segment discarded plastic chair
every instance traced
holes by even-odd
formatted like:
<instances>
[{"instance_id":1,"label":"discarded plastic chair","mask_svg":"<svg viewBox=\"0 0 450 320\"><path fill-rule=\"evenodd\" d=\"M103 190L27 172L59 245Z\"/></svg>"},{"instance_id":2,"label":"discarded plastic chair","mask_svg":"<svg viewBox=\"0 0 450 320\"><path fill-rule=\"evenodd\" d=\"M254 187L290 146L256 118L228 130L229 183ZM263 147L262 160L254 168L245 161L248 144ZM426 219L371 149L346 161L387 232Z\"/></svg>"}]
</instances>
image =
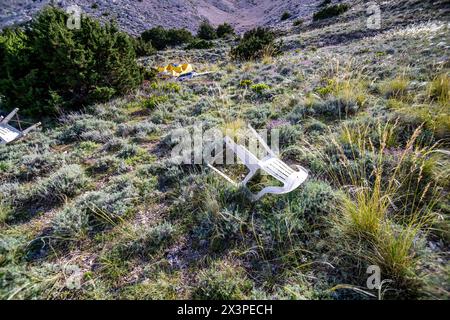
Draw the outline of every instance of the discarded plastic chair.
<instances>
[{"instance_id":1,"label":"discarded plastic chair","mask_svg":"<svg viewBox=\"0 0 450 320\"><path fill-rule=\"evenodd\" d=\"M279 158L269 147L266 143L249 124L249 129L258 140L263 148L268 152L267 156L260 160L246 148L244 146L236 144L230 137L225 136L224 141L227 148L231 149L250 171L242 182L238 183L235 182L224 173L208 163L208 166L231 183L235 185L246 185L258 170L262 170L281 182L284 186L268 186L264 188L256 194L252 194L252 200L256 201L266 194L283 194L288 193L294 190L302 184L307 179L308 175L307 170L301 166L297 165L298 171L294 170L281 160Z\"/></svg>"},{"instance_id":2,"label":"discarded plastic chair","mask_svg":"<svg viewBox=\"0 0 450 320\"><path fill-rule=\"evenodd\" d=\"M177 64L171 63L167 65L162 67L158 67L157 70L160 76L163 77L167 77L171 78L172 77L176 78L189 73L193 72L193 68L191 64Z\"/></svg>"},{"instance_id":3,"label":"discarded plastic chair","mask_svg":"<svg viewBox=\"0 0 450 320\"><path fill-rule=\"evenodd\" d=\"M191 72L189 73L183 74L179 76L178 75L177 81L183 81L192 80L192 79L200 77L206 75L213 73L211 72L205 72L199 73L195 72Z\"/></svg>"},{"instance_id":4,"label":"discarded plastic chair","mask_svg":"<svg viewBox=\"0 0 450 320\"><path fill-rule=\"evenodd\" d=\"M170 64L161 67L157 67L158 75L160 78L167 79L175 79L178 81L184 81L191 80L195 78L210 74L211 72L205 72L199 73L194 71L192 65L187 63L181 64L170 63Z\"/></svg>"},{"instance_id":5,"label":"discarded plastic chair","mask_svg":"<svg viewBox=\"0 0 450 320\"><path fill-rule=\"evenodd\" d=\"M8 115L4 118L0 115L0 144L6 144L19 139L27 135L30 131L34 130L42 124L40 122L31 126L24 130L21 129L21 122L17 116L18 108L16 108ZM19 129L17 129L8 124L15 115L18 120L12 120L18 123Z\"/></svg>"}]
</instances>

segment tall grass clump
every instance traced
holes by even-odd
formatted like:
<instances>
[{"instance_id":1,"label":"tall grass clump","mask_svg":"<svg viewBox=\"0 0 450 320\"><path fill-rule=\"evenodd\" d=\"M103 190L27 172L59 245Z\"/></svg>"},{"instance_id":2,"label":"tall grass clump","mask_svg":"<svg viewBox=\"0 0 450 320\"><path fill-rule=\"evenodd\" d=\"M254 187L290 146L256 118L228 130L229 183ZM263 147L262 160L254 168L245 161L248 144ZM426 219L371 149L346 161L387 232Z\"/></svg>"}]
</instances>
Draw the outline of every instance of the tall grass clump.
<instances>
[{"instance_id":1,"label":"tall grass clump","mask_svg":"<svg viewBox=\"0 0 450 320\"><path fill-rule=\"evenodd\" d=\"M404 75L401 75L393 79L383 82L380 86L380 90L383 95L387 98L392 98L400 100L403 98L405 98L407 94L407 90L410 82L408 78Z\"/></svg>"},{"instance_id":2,"label":"tall grass clump","mask_svg":"<svg viewBox=\"0 0 450 320\"><path fill-rule=\"evenodd\" d=\"M450 79L449 75L445 74L440 74L434 78L431 82L429 86L428 93L429 91L429 96L432 100L437 102L448 107L450 103Z\"/></svg>"},{"instance_id":3,"label":"tall grass clump","mask_svg":"<svg viewBox=\"0 0 450 320\"><path fill-rule=\"evenodd\" d=\"M395 148L396 123L378 123L373 126L363 124L352 126L344 124L340 138L331 138L339 156L334 159L340 163L340 169L328 172L334 183L344 191L345 196L339 208L339 213L333 217L333 234L339 239L332 245L346 253L355 264L360 266L361 270L371 264L379 265L384 278L394 281L390 286L395 294L415 294L418 287L422 284L420 277L423 248L420 240L425 238L436 219L435 207L442 195L442 190L437 181L429 177L425 173L436 146L421 147L416 142L422 128L417 128L402 149ZM370 163L354 161L369 155L374 160Z\"/></svg>"}]
</instances>

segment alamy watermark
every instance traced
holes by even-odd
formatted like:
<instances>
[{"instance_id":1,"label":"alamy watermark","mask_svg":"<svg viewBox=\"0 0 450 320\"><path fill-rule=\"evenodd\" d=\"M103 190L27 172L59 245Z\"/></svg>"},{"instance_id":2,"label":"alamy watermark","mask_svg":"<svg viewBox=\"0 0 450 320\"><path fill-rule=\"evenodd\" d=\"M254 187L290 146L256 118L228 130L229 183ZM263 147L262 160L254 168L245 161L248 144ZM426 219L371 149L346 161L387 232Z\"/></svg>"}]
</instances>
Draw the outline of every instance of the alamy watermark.
<instances>
[{"instance_id":1,"label":"alamy watermark","mask_svg":"<svg viewBox=\"0 0 450 320\"><path fill-rule=\"evenodd\" d=\"M77 5L71 5L66 8L66 12L69 16L67 20L66 25L70 30L74 30L75 29L77 30L81 28L81 21L82 9Z\"/></svg>"},{"instance_id":2,"label":"alamy watermark","mask_svg":"<svg viewBox=\"0 0 450 320\"><path fill-rule=\"evenodd\" d=\"M379 5L376 2L372 1L373 2L369 2L365 5L367 5L366 13L368 16L366 21L366 25L368 29L374 29L376 30L381 28L381 9Z\"/></svg>"},{"instance_id":3,"label":"alamy watermark","mask_svg":"<svg viewBox=\"0 0 450 320\"><path fill-rule=\"evenodd\" d=\"M371 265L367 267L366 273L369 274L369 275L366 281L366 285L368 289L373 290L377 290L378 292L378 299L382 299L385 292L389 290L390 289L386 286L384 290L383 291L383 286L386 284L393 282L392 280L388 279L386 279L382 280L381 273L381 268L377 265Z\"/></svg>"},{"instance_id":4,"label":"alamy watermark","mask_svg":"<svg viewBox=\"0 0 450 320\"><path fill-rule=\"evenodd\" d=\"M257 133L264 142L259 141L258 139L251 136L247 130L243 129L234 130L230 129L211 128L204 130L201 122L190 129L180 128L173 130L171 134L171 142L173 146L171 153L171 157L174 164L225 164L227 165L239 163L235 160L234 154L246 154L237 159L248 164L255 164L260 159L265 157L268 153L262 144L265 143L276 155L279 151L280 135L280 130L276 128L269 130L265 129L257 130ZM257 158L252 157L246 152L239 152L244 148Z\"/></svg>"}]
</instances>

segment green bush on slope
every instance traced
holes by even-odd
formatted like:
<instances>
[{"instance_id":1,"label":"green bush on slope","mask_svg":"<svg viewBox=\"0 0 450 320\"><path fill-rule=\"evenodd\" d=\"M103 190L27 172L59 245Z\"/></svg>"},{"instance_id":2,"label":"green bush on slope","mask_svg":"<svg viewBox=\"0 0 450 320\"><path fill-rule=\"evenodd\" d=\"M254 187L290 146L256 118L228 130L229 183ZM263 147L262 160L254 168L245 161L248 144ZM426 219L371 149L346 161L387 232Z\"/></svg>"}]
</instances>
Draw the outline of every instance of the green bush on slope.
<instances>
[{"instance_id":1,"label":"green bush on slope","mask_svg":"<svg viewBox=\"0 0 450 320\"><path fill-rule=\"evenodd\" d=\"M340 4L328 6L320 10L313 15L313 20L315 21L325 19L332 17L337 16L345 12L349 9L349 5L344 3L345 4Z\"/></svg>"},{"instance_id":2,"label":"green bush on slope","mask_svg":"<svg viewBox=\"0 0 450 320\"><path fill-rule=\"evenodd\" d=\"M259 27L246 32L243 37L239 42L237 46L231 49L231 56L236 59L245 60L259 59L266 55L276 55L279 51L279 45L275 44L275 34L267 28Z\"/></svg>"},{"instance_id":3,"label":"green bush on slope","mask_svg":"<svg viewBox=\"0 0 450 320\"><path fill-rule=\"evenodd\" d=\"M167 30L160 26L158 26L145 31L142 33L140 38L147 43L151 43L152 46L158 50L162 50L167 48L169 46L173 46L191 42L193 38L192 34L188 30L184 29L169 29Z\"/></svg>"},{"instance_id":4,"label":"green bush on slope","mask_svg":"<svg viewBox=\"0 0 450 320\"><path fill-rule=\"evenodd\" d=\"M94 101L108 99L114 94L122 94L135 87L141 83L141 72L137 64L133 41L127 34L120 32L114 24L101 25L98 21L88 17L82 16L80 29L70 29L66 27L67 14L61 10L53 8L46 8L30 24L28 28L24 29L4 30L0 36L0 91L7 109L19 107L29 114L53 113L62 108L74 107L79 108L83 105Z\"/></svg>"}]
</instances>

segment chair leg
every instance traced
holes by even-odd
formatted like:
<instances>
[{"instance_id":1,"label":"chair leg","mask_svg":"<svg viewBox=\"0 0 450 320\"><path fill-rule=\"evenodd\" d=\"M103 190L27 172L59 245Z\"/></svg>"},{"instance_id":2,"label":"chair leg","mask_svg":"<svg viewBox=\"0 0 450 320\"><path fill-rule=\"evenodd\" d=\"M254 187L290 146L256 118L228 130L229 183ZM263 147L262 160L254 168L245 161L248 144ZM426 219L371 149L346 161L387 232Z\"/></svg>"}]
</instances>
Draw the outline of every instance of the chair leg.
<instances>
[{"instance_id":1,"label":"chair leg","mask_svg":"<svg viewBox=\"0 0 450 320\"><path fill-rule=\"evenodd\" d=\"M257 169L250 169L250 171L242 182L241 184L243 184L245 186L251 179L255 174L257 171Z\"/></svg>"},{"instance_id":2,"label":"chair leg","mask_svg":"<svg viewBox=\"0 0 450 320\"><path fill-rule=\"evenodd\" d=\"M14 109L11 113L1 120L1 123L5 124L9 124L8 123L16 114L19 110L17 107L16 109Z\"/></svg>"},{"instance_id":3,"label":"chair leg","mask_svg":"<svg viewBox=\"0 0 450 320\"><path fill-rule=\"evenodd\" d=\"M283 187L278 187L271 186L263 188L259 193L255 194L257 195L253 194L252 199L253 202L258 200L263 196L268 193L277 194L282 194L286 192L286 190L283 185Z\"/></svg>"},{"instance_id":4,"label":"chair leg","mask_svg":"<svg viewBox=\"0 0 450 320\"><path fill-rule=\"evenodd\" d=\"M42 124L40 122L36 124L29 127L23 131L22 130L22 135L24 136L28 134L30 131L34 130Z\"/></svg>"}]
</instances>

